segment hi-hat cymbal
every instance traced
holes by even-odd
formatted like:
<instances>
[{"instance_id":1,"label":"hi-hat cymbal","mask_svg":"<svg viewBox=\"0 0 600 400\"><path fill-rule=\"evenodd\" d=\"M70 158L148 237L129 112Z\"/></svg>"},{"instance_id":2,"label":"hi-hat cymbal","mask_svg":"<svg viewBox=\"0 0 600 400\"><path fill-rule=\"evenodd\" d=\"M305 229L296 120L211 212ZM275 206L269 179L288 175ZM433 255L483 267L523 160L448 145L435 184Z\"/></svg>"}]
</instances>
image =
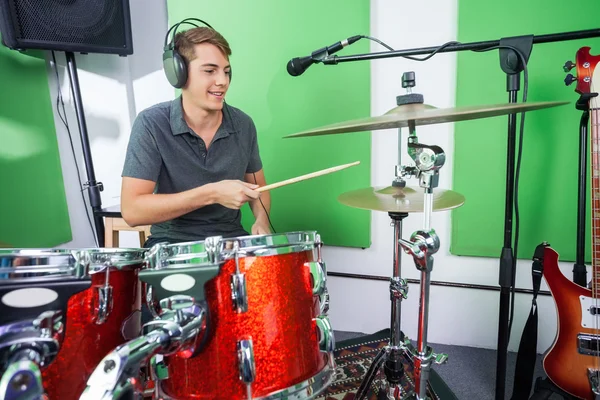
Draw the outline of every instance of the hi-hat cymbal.
<instances>
[{"instance_id":1,"label":"hi-hat cymbal","mask_svg":"<svg viewBox=\"0 0 600 400\"><path fill-rule=\"evenodd\" d=\"M370 187L347 192L342 194L338 197L338 201L345 205L356 208L388 212L403 212L408 213L423 212L424 208L424 189L419 187L407 187L403 188L397 187L390 186L386 187ZM457 192L436 188L433 192L433 211L441 211L456 208L462 205L465 201L465 197Z\"/></svg>"},{"instance_id":2,"label":"hi-hat cymbal","mask_svg":"<svg viewBox=\"0 0 600 400\"><path fill-rule=\"evenodd\" d=\"M284 138L304 137L351 132L366 131L406 127L409 121L414 121L415 125L425 125L493 117L497 116L536 110L568 104L568 102L532 102L530 103L513 103L494 105L447 108L442 109L423 104L412 104L399 106L381 116L359 119L341 123L337 123L285 136Z\"/></svg>"}]
</instances>

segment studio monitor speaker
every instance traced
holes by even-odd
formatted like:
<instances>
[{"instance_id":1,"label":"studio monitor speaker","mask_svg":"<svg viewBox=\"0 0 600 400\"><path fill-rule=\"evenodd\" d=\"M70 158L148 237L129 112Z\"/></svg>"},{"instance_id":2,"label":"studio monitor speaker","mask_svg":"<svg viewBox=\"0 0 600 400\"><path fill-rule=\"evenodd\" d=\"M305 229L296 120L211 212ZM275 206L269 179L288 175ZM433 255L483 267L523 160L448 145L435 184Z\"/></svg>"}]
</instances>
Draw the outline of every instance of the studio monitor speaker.
<instances>
[{"instance_id":1,"label":"studio monitor speaker","mask_svg":"<svg viewBox=\"0 0 600 400\"><path fill-rule=\"evenodd\" d=\"M133 53L129 0L0 0L0 29L3 44L9 48L18 50L37 49L87 53L107 53L125 56Z\"/></svg>"}]
</instances>

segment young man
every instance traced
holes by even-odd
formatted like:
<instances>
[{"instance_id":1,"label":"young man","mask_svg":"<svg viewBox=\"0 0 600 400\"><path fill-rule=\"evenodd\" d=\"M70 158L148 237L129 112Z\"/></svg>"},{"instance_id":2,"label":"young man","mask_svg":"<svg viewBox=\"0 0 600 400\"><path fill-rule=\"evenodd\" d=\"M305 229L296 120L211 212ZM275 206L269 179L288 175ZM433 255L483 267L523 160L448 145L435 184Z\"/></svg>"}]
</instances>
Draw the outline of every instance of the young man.
<instances>
[{"instance_id":1,"label":"young man","mask_svg":"<svg viewBox=\"0 0 600 400\"><path fill-rule=\"evenodd\" d=\"M255 218L251 234L266 234L270 232L268 216L270 197L268 192L260 193L255 189L266 184L258 147L256 128L251 118L240 110L225 103L225 96L230 84L231 70L229 59L231 52L228 42L216 31L207 27L198 27L175 34L175 48L187 64L187 78L180 97L170 102L160 103L141 112L134 122L122 175L121 210L124 219L131 226L152 224L151 235L144 247L161 242L172 243L203 240L209 236L221 235L225 237L243 236L249 234L242 229L240 208L248 201Z\"/></svg>"}]
</instances>

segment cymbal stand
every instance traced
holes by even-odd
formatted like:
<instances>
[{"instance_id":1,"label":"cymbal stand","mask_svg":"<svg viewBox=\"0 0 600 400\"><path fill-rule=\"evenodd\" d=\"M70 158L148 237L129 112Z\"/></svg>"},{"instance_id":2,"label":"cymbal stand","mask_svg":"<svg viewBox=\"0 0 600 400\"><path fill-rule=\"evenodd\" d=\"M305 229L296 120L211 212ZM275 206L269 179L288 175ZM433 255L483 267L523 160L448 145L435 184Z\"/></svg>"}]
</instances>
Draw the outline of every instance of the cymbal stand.
<instances>
[{"instance_id":1,"label":"cymbal stand","mask_svg":"<svg viewBox=\"0 0 600 400\"><path fill-rule=\"evenodd\" d=\"M390 325L391 329L389 344L380 350L377 356L375 357L360 386L356 393L355 400L360 400L365 398L379 368L383 366L390 391L395 391L399 385L404 375L403 365L401 361L404 337L401 330L401 304L402 300L407 298L408 288L407 281L401 278L401 261L400 242L402 227L402 220L408 216L408 213L404 213L390 212L389 214L393 221L394 233L393 275L390 281L391 319Z\"/></svg>"},{"instance_id":2,"label":"cymbal stand","mask_svg":"<svg viewBox=\"0 0 600 400\"><path fill-rule=\"evenodd\" d=\"M427 344L428 316L429 309L430 277L433 266L433 255L439 250L440 244L439 238L431 225L431 218L433 210L433 189L438 186L439 178L439 170L445 162L445 154L439 146L431 146L419 144L415 132L414 123L409 123L410 133L408 140L408 152L415 162L418 171L419 185L424 188L424 228L415 232L411 235L410 240L398 239L405 252L413 257L416 268L421 272L418 329L416 348L407 339L404 344L404 348L412 357L414 361L415 387L415 395L418 400L427 400L427 385L432 362L439 364L446 362L447 354L435 354Z\"/></svg>"}]
</instances>

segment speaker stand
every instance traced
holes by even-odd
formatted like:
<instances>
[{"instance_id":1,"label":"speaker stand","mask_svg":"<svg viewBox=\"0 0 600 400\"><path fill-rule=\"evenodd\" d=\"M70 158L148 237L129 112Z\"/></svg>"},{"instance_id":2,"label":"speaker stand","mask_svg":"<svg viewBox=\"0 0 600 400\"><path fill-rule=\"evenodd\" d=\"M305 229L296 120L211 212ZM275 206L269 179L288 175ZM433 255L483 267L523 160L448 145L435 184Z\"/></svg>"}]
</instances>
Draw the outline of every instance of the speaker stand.
<instances>
[{"instance_id":1,"label":"speaker stand","mask_svg":"<svg viewBox=\"0 0 600 400\"><path fill-rule=\"evenodd\" d=\"M103 217L98 214L101 210L101 198L100 193L103 189L103 184L96 181L89 141L84 111L82 102L75 58L73 52L65 52L69 77L71 82L71 86L80 135L87 177L88 181L84 184L84 188L88 190L89 197L92 210L98 246L104 248L104 224Z\"/></svg>"}]
</instances>

